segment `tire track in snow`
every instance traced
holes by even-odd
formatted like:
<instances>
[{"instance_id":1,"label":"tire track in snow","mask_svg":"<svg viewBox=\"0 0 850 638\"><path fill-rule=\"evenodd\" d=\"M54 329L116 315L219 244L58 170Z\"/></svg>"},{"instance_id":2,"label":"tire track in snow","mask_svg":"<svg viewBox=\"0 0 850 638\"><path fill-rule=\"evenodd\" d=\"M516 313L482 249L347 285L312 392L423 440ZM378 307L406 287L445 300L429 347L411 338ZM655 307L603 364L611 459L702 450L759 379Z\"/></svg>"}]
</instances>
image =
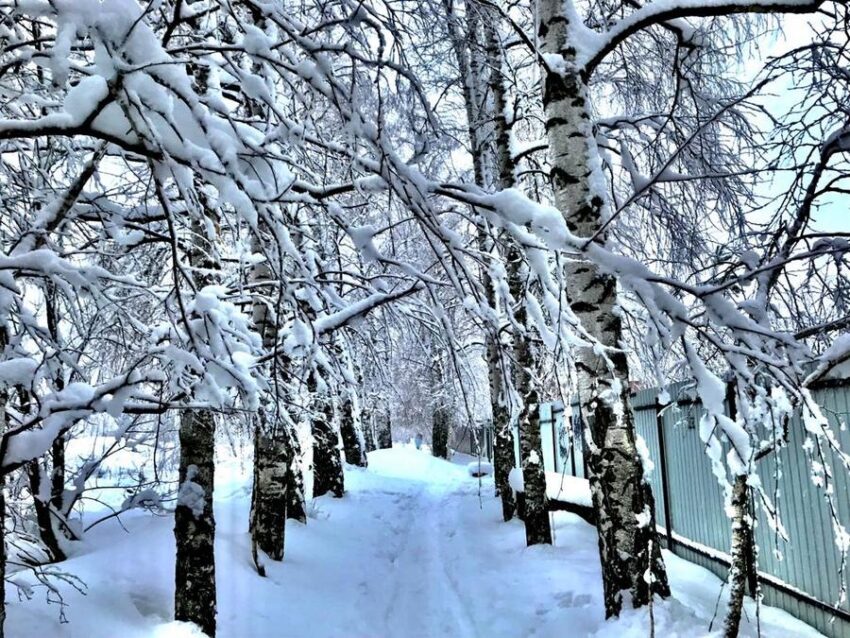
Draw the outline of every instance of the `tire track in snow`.
<instances>
[{"instance_id":1,"label":"tire track in snow","mask_svg":"<svg viewBox=\"0 0 850 638\"><path fill-rule=\"evenodd\" d=\"M391 586L394 591L383 614L387 637L412 638L440 638L447 636L470 638L478 636L475 625L468 613L461 595L444 562L445 553L442 545L447 541L442 513L453 509L446 506L454 494L447 491L443 485L426 485L413 497L415 505L407 510L406 515L410 517L400 549L392 568L393 576Z\"/></svg>"}]
</instances>

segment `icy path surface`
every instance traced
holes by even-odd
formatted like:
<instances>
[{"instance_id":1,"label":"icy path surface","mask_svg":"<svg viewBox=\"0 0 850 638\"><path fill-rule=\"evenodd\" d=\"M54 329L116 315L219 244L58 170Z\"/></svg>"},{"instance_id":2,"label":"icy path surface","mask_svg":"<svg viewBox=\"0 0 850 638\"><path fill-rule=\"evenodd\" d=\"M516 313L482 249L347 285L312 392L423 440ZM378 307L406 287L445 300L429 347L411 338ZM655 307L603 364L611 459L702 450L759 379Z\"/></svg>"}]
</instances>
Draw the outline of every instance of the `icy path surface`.
<instances>
[{"instance_id":1,"label":"icy path surface","mask_svg":"<svg viewBox=\"0 0 850 638\"><path fill-rule=\"evenodd\" d=\"M245 470L234 461L224 461L218 471L216 509L219 638L493 638L648 637L649 612L627 610L617 622L604 622L595 530L572 514L560 513L555 516L555 547L525 548L521 522L502 523L490 478L480 482L466 474L467 456L448 464L407 446L369 454L369 470L346 469L347 496L343 499L320 498L312 502L308 525L289 524L285 563L266 563L268 578L260 579L251 563L246 525L250 492ZM59 567L82 578L89 585L86 597L64 587L67 623L59 624L57 605L46 605L43 590L31 601L10 600L7 630L11 638L72 638L184 638L201 635L185 624L172 623L173 544L171 519L138 512L122 518L127 531L111 522L95 529L77 555ZM720 635L708 631L721 582L709 572L667 554L675 596L654 607L656 637ZM821 635L777 609L761 609L762 635L769 637ZM755 626L746 625L743 635L756 636ZM748 616L755 621L754 608L748 607Z\"/></svg>"}]
</instances>

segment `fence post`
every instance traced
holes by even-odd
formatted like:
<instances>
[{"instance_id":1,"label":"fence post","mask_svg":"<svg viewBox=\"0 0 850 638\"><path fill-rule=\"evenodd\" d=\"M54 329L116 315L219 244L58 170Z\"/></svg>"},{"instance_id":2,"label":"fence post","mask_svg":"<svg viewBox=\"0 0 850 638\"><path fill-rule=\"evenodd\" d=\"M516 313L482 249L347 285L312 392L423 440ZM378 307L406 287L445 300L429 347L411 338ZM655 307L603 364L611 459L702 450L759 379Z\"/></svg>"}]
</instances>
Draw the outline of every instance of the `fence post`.
<instances>
[{"instance_id":1,"label":"fence post","mask_svg":"<svg viewBox=\"0 0 850 638\"><path fill-rule=\"evenodd\" d=\"M673 539L671 504L669 493L667 459L662 410L667 406L661 404L656 397L655 405L655 409L657 433L659 444L660 475L661 479L662 495L664 502L665 525L667 538L668 550L675 554L675 547Z\"/></svg>"}]
</instances>

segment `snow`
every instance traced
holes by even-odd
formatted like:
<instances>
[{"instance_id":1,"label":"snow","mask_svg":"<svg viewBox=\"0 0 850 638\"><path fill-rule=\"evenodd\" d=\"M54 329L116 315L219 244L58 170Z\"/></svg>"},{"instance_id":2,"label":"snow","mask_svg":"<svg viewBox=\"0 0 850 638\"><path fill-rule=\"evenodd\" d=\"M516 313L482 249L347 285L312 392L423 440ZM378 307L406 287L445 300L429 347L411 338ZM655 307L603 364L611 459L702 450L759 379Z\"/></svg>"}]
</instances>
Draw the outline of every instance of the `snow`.
<instances>
[{"instance_id":1,"label":"snow","mask_svg":"<svg viewBox=\"0 0 850 638\"><path fill-rule=\"evenodd\" d=\"M590 482L586 479L556 472L546 472L547 496L549 499L567 502L587 507L592 507Z\"/></svg>"},{"instance_id":2,"label":"snow","mask_svg":"<svg viewBox=\"0 0 850 638\"><path fill-rule=\"evenodd\" d=\"M557 472L545 471L547 497L551 500L566 502L588 507L592 506L590 485L588 480ZM512 489L517 492L524 492L524 484L522 472L519 468L513 468L509 474L509 483Z\"/></svg>"},{"instance_id":3,"label":"snow","mask_svg":"<svg viewBox=\"0 0 850 638\"><path fill-rule=\"evenodd\" d=\"M509 483L512 489L516 492L524 492L524 481L522 471L520 468L512 468L509 474Z\"/></svg>"},{"instance_id":4,"label":"snow","mask_svg":"<svg viewBox=\"0 0 850 638\"><path fill-rule=\"evenodd\" d=\"M0 387L7 387L19 384L28 384L32 382L38 365L36 361L27 357L5 360L0 362Z\"/></svg>"},{"instance_id":5,"label":"snow","mask_svg":"<svg viewBox=\"0 0 850 638\"><path fill-rule=\"evenodd\" d=\"M502 523L500 504L493 496L492 477L471 478L466 468L474 459L458 453L450 463L407 445L371 453L368 470L347 468L346 485L351 489L342 500L322 497L310 503L308 525L289 523L284 563L265 562L268 578L259 578L251 564L247 520L250 497L250 467L221 453L216 478L217 557L219 638L339 638L358 635L391 638L469 637L508 638L527 636L554 638L565 635L628 638L649 636L649 610L625 610L619 620L605 622L595 529L570 512L554 513L555 546L525 547L522 522ZM6 634L18 638L49 636L57 638L188 638L202 635L191 626L171 621L174 556L172 519L135 509L92 529L71 559L58 566L81 577L87 584L86 596L61 583L68 623L59 623L59 606L47 604L41 592L28 602L10 594ZM674 596L653 606L656 635L672 638L721 635L708 630L722 582L706 570L665 553ZM761 635L770 638L821 636L817 632L778 609L760 608ZM748 599L741 636L756 637L755 610Z\"/></svg>"},{"instance_id":6,"label":"snow","mask_svg":"<svg viewBox=\"0 0 850 638\"><path fill-rule=\"evenodd\" d=\"M179 487L177 498L177 505L188 507L192 512L195 518L202 516L206 503L206 497L204 489L201 485L192 480L198 475L198 469L196 465L189 465L187 469L185 481Z\"/></svg>"}]
</instances>

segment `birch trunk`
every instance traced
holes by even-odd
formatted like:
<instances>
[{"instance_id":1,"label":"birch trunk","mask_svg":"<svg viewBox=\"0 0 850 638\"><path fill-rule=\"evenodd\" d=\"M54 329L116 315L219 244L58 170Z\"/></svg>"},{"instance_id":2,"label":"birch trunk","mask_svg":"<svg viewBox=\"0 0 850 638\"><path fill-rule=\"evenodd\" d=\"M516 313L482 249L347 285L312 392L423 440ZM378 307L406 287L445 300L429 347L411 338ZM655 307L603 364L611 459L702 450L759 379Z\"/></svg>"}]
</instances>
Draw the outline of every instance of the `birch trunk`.
<instances>
[{"instance_id":1,"label":"birch trunk","mask_svg":"<svg viewBox=\"0 0 850 638\"><path fill-rule=\"evenodd\" d=\"M214 553L215 525L213 506L214 479L215 416L211 410L188 410L182 414L179 431L180 449L179 484L178 501L175 509L176 569L175 608L175 620L196 623L207 636L215 636L216 622L216 589Z\"/></svg>"},{"instance_id":2,"label":"birch trunk","mask_svg":"<svg viewBox=\"0 0 850 638\"><path fill-rule=\"evenodd\" d=\"M216 622L216 591L214 546L215 536L215 524L213 506L216 415L211 409L190 409L181 414L179 430L180 451L179 466L179 487L174 530L176 544L175 585L175 620L197 623L208 636L215 636ZM216 226L216 215L199 189L201 212L205 220L196 219L191 226L192 233L188 241L188 262L193 272L194 285L198 289L216 283L216 274L220 268L214 237L208 235L208 229ZM198 80L205 85L205 76Z\"/></svg>"},{"instance_id":3,"label":"birch trunk","mask_svg":"<svg viewBox=\"0 0 850 638\"><path fill-rule=\"evenodd\" d=\"M669 596L666 572L655 535L654 503L651 490L644 478L642 463L635 442L634 418L630 407L628 391L629 372L625 352L613 354L611 366L591 348L583 348L576 354L577 388L587 445L593 504L597 521L606 613L608 617L618 615L622 607L624 592L630 592L633 606L637 607L648 604L653 593ZM599 230L603 221L604 189L599 168L595 166L598 157L587 108L587 87L575 67L575 49L569 40L570 24L563 0L541 0L539 33L546 53L562 55L565 62L563 73L545 71L543 98L551 160L551 179L556 205L563 214L569 230L577 235L591 237ZM565 268L570 306L587 330L605 346L619 348L623 337L615 280L585 261L574 261Z\"/></svg>"},{"instance_id":4,"label":"birch trunk","mask_svg":"<svg viewBox=\"0 0 850 638\"><path fill-rule=\"evenodd\" d=\"M377 443L378 449L388 449L392 448L392 440L391 417L389 411L382 409L376 414L377 424Z\"/></svg>"},{"instance_id":5,"label":"birch trunk","mask_svg":"<svg viewBox=\"0 0 850 638\"><path fill-rule=\"evenodd\" d=\"M516 367L515 388L521 399L521 404L517 422L520 441L520 456L524 487L523 519L525 526L527 546L552 543L540 432L539 413L539 394L532 374L536 364L530 339L527 334L519 331L527 325L528 318L525 306L525 290L520 268L518 251L512 247L509 252L508 271L508 281L511 294L518 302L514 315L517 327L514 337L514 348Z\"/></svg>"},{"instance_id":6,"label":"birch trunk","mask_svg":"<svg viewBox=\"0 0 850 638\"><path fill-rule=\"evenodd\" d=\"M285 545L285 526L288 498L288 489L289 447L278 435L267 433L260 422L255 429L254 464L254 478L251 507L251 533L253 542L273 560L280 561L284 559Z\"/></svg>"},{"instance_id":7,"label":"birch trunk","mask_svg":"<svg viewBox=\"0 0 850 638\"><path fill-rule=\"evenodd\" d=\"M40 539L45 546L48 562L58 562L66 559L66 553L62 547L60 538L65 537L57 525L57 515L64 513L63 501L65 482L65 436L61 435L52 442L48 462L47 458L30 462L26 467ZM47 328L54 342L59 343L60 337L58 328L59 318L56 303L56 285L49 281L44 286L45 309ZM26 389L21 387L17 390L21 398L21 404L28 412L30 396ZM59 374L54 377L55 388L61 391L64 387L64 378Z\"/></svg>"},{"instance_id":8,"label":"birch trunk","mask_svg":"<svg viewBox=\"0 0 850 638\"><path fill-rule=\"evenodd\" d=\"M448 459L449 453L449 437L450 427L447 407L439 405L433 410L432 420L432 455L439 458Z\"/></svg>"},{"instance_id":9,"label":"birch trunk","mask_svg":"<svg viewBox=\"0 0 850 638\"><path fill-rule=\"evenodd\" d=\"M362 429L365 445L365 451L367 454L376 450L375 434L372 413L365 410L361 410L361 421Z\"/></svg>"},{"instance_id":10,"label":"birch trunk","mask_svg":"<svg viewBox=\"0 0 850 638\"><path fill-rule=\"evenodd\" d=\"M354 414L354 403L350 388L343 391L342 406L342 411L340 423L340 430L345 458L348 464L363 467L367 467L367 458L361 443L361 434L358 430Z\"/></svg>"},{"instance_id":11,"label":"birch trunk","mask_svg":"<svg viewBox=\"0 0 850 638\"><path fill-rule=\"evenodd\" d=\"M50 504L55 512L65 512L65 507L63 502L65 490L65 455L66 435L61 435L54 440L51 446L51 456L52 468L51 473ZM48 282L45 288L45 293L46 316L48 329L54 342L59 343L60 339L59 324L59 310L57 306L56 287L52 282ZM64 379L58 374L55 380L56 385L59 390L64 389Z\"/></svg>"},{"instance_id":12,"label":"birch trunk","mask_svg":"<svg viewBox=\"0 0 850 638\"><path fill-rule=\"evenodd\" d=\"M289 465L287 469L287 493L286 516L287 520L295 520L306 525L307 519L305 501L305 495L303 475L301 468L301 449L296 434L292 433L293 438L291 442L291 457Z\"/></svg>"},{"instance_id":13,"label":"birch trunk","mask_svg":"<svg viewBox=\"0 0 850 638\"><path fill-rule=\"evenodd\" d=\"M26 470L33 499L33 503L39 532L39 537L45 547L48 557L48 562L58 562L66 559L66 555L59 542L59 535L54 524L54 517L51 513L51 486L46 477L40 460L34 460L27 464Z\"/></svg>"},{"instance_id":14,"label":"birch trunk","mask_svg":"<svg viewBox=\"0 0 850 638\"><path fill-rule=\"evenodd\" d=\"M299 518L304 515L298 494L290 493L298 489L298 470L294 446L296 437L281 412L289 409L291 399L287 388L292 374L292 361L288 356L282 355L266 366L266 374L275 380L268 398L271 405L256 416L252 504L249 526L254 547L262 550L273 560L282 561L285 551L285 525L291 503L295 509L294 514ZM266 259L255 263L248 275L255 292L252 301L252 317L255 329L261 336L266 349L271 350L276 347L281 322L275 311L279 304L272 304L274 289L272 283L273 274ZM259 236L255 235L252 241L253 252L260 254L262 250Z\"/></svg>"},{"instance_id":15,"label":"birch trunk","mask_svg":"<svg viewBox=\"0 0 850 638\"><path fill-rule=\"evenodd\" d=\"M731 498L732 522L731 560L729 576L730 598L724 625L724 638L734 638L738 635L743 609L743 604L750 576L755 577L753 529L750 508L749 490L746 482L747 476L736 476L733 486Z\"/></svg>"},{"instance_id":16,"label":"birch trunk","mask_svg":"<svg viewBox=\"0 0 850 638\"><path fill-rule=\"evenodd\" d=\"M338 445L338 436L333 427L333 407L330 397L324 392L318 392L315 378L311 377L310 386L315 398L311 428L313 439L313 498L329 493L340 499L344 493L344 478Z\"/></svg>"}]
</instances>

